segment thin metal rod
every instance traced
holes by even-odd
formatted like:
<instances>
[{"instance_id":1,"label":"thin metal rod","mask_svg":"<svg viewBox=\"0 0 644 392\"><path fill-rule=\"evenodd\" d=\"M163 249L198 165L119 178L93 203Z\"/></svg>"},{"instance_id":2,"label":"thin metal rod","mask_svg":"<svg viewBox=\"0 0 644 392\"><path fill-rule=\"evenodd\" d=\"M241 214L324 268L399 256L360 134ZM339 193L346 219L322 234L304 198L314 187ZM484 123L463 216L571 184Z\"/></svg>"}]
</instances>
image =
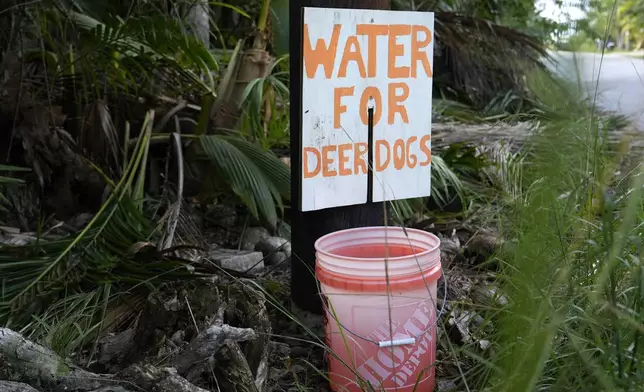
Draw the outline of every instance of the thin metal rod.
<instances>
[{"instance_id":1,"label":"thin metal rod","mask_svg":"<svg viewBox=\"0 0 644 392\"><path fill-rule=\"evenodd\" d=\"M368 172L367 195L367 202L372 204L373 200L373 184L374 180L373 167L373 157L374 133L373 129L374 125L373 123L374 111L373 99L370 97L369 101L368 112L368 161L367 168Z\"/></svg>"}]
</instances>

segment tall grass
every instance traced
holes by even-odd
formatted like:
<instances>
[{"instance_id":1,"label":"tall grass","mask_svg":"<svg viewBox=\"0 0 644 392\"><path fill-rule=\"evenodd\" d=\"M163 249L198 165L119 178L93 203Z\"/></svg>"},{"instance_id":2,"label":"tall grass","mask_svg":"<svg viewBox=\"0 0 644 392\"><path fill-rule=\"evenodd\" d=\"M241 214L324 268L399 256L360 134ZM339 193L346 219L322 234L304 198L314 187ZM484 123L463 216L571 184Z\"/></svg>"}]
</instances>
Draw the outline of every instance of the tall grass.
<instances>
[{"instance_id":1,"label":"tall grass","mask_svg":"<svg viewBox=\"0 0 644 392\"><path fill-rule=\"evenodd\" d=\"M543 113L540 131L528 144L522 170L523 194L501 209L503 231L509 240L497 257L500 265L499 282L510 303L496 314L497 333L494 338L497 351L485 366L489 370L477 383L494 391L624 391L641 390L644 380L641 362L644 357L640 335L644 332L644 277L641 264L644 209L642 202L642 188L644 181L640 165L629 167L622 162L624 152L608 144L607 127L602 127L592 109L580 104L582 98L569 89L541 83L544 79L536 78L533 91L537 91L549 110Z\"/></svg>"}]
</instances>

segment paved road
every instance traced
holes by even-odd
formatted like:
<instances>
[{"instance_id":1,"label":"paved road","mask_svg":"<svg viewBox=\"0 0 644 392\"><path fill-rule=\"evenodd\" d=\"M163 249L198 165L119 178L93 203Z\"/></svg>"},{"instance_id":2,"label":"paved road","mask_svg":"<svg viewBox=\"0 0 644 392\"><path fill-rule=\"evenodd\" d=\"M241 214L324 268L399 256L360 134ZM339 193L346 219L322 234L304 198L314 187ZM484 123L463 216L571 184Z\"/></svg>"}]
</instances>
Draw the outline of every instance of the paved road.
<instances>
[{"instance_id":1,"label":"paved road","mask_svg":"<svg viewBox=\"0 0 644 392\"><path fill-rule=\"evenodd\" d=\"M579 70L579 77L588 92L598 91L597 104L603 108L619 112L632 118L635 124L640 130L644 131L644 57L635 57L612 53L604 55L603 61L600 54L585 53L557 52L553 56L559 61L557 71L575 81L575 61Z\"/></svg>"}]
</instances>

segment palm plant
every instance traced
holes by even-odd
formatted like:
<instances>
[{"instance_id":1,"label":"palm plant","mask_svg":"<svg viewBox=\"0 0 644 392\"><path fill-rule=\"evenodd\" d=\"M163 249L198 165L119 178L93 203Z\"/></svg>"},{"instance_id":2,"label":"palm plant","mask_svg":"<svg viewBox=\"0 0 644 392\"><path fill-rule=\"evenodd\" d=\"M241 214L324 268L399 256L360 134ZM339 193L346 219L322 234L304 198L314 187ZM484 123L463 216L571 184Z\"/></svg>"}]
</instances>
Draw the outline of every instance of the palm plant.
<instances>
[{"instance_id":1,"label":"palm plant","mask_svg":"<svg viewBox=\"0 0 644 392\"><path fill-rule=\"evenodd\" d=\"M205 152L221 175L217 180L224 180L256 216L275 226L281 200L289 195L284 179L289 169L259 143L244 143L244 135L234 130L227 139L226 146L235 150L213 150L212 138L204 135L212 133L211 106L213 102L227 101L226 86L231 84L231 77L237 69L234 53L211 50L195 36L187 33L184 24L172 14L177 10L166 10L152 2L130 2L130 6L115 9L93 2L72 2L68 4L61 2L27 5L22 8L25 15L17 32L32 39L33 44L25 49L25 58L31 71L26 79L19 64L12 69L12 80L23 84L22 88L42 102L42 107L54 105L66 118L62 124L71 138L64 140L72 151L80 150L81 155L95 161L102 170L115 177L122 174L122 163L128 156L128 148L133 142L125 124L139 124L143 113L151 109L167 111L154 129L153 140L157 143L169 142L168 130L192 134L205 138L201 144L194 144L189 137L183 139L192 146L187 157L197 178L209 177L208 166L198 165L200 147L208 147ZM242 158L225 161L221 156L213 155L213 151L225 151ZM24 105L16 107L9 100L4 104L14 112L24 111ZM33 165L39 154L34 151L26 155L34 157ZM259 160L259 165L236 166ZM276 81L273 76L267 75L268 81ZM263 165L271 167L270 171L264 170ZM43 167L49 162L37 162ZM46 182L46 176L42 175L42 183ZM242 93L249 94L244 86ZM26 146L34 145L27 140Z\"/></svg>"},{"instance_id":2,"label":"palm plant","mask_svg":"<svg viewBox=\"0 0 644 392\"><path fill-rule=\"evenodd\" d=\"M22 246L3 246L0 250L1 291L0 300L0 324L19 329L31 336L48 342L60 353L68 354L78 349L104 331L127 318L146 294L165 282L199 277L205 270L200 264L174 256L172 248L164 248L161 239L170 225L154 225L141 200L143 193L140 185L145 179L145 155L150 142L153 125L153 113L149 112L144 122L144 127L122 176L116 183L107 178L113 190L93 219L80 232L68 235L51 233ZM123 298L128 298L129 306L123 306Z\"/></svg>"},{"instance_id":3,"label":"palm plant","mask_svg":"<svg viewBox=\"0 0 644 392\"><path fill-rule=\"evenodd\" d=\"M631 38L635 40L635 50L640 50L644 44L644 3L640 0L628 0L620 2L617 10L620 17L620 23L624 30L629 32L631 34Z\"/></svg>"},{"instance_id":4,"label":"palm plant","mask_svg":"<svg viewBox=\"0 0 644 392\"><path fill-rule=\"evenodd\" d=\"M10 202L3 193L4 188L13 185L21 185L26 182L22 179L10 176L0 175L0 211L7 212L7 208ZM8 165L0 165L0 172L20 172L31 171L27 168L19 167Z\"/></svg>"},{"instance_id":5,"label":"palm plant","mask_svg":"<svg viewBox=\"0 0 644 392\"><path fill-rule=\"evenodd\" d=\"M232 190L254 215L275 227L283 200L290 196L289 169L264 145L246 139L243 132L212 133L209 123L211 104L223 89L219 70L229 75L235 70L230 53L210 50L197 38L185 32L183 25L166 10L143 8L148 2L139 2L131 9L108 9L93 2L26 5L16 34L31 38L23 53L6 52L4 59L10 75L8 86L19 85L2 104L3 109L13 114L33 114L38 121L26 120L13 124L26 152L25 163L33 166L42 186L47 187L56 173L74 171L74 165L86 167L99 179L99 189L108 189L107 198L94 217L80 232L67 235L58 232L33 235L34 241L22 246L4 246L0 248L0 324L15 328L47 343L62 355L74 352L135 312L147 294L165 282L200 277L208 268L196 258L184 259L176 255L173 238L186 237L180 219L185 176L193 174L207 186L214 183L219 189ZM177 178L177 202L170 205L159 224L153 224L158 207L151 206L145 195L154 178L155 150L159 142L175 149L176 173L166 169L165 179ZM61 146L69 157L67 167L60 168L51 160ZM269 75L252 86L262 87L277 79ZM246 95L257 96L256 89L243 89ZM53 117L48 110L52 108L64 118Z\"/></svg>"},{"instance_id":6,"label":"palm plant","mask_svg":"<svg viewBox=\"0 0 644 392\"><path fill-rule=\"evenodd\" d=\"M394 0L391 7L395 9L412 9L420 11L431 11L435 13L435 73L434 84L435 94L469 104L478 109L485 108L491 100L510 91L524 99L529 98L523 76L533 68L543 68L543 62L549 57L542 42L542 37L548 34L540 29L541 18L537 14L532 1L492 1L462 0L411 2L403 0ZM547 25L546 29L555 28Z\"/></svg>"}]
</instances>

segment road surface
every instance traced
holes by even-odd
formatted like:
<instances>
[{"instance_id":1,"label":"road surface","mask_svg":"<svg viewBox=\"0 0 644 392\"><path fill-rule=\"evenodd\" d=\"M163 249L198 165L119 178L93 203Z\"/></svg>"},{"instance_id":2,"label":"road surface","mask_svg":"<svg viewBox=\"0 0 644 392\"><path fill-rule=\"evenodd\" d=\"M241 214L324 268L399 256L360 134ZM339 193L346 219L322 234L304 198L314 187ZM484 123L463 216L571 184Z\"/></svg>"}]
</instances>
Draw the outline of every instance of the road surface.
<instances>
[{"instance_id":1,"label":"road surface","mask_svg":"<svg viewBox=\"0 0 644 392\"><path fill-rule=\"evenodd\" d=\"M553 57L558 60L557 72L572 80L576 80L575 69L575 62L579 71L579 78L590 94L598 90L597 105L602 108L615 111L630 117L638 129L644 131L644 56L637 57L614 53L605 54L603 57L599 54L588 53L554 52Z\"/></svg>"}]
</instances>

